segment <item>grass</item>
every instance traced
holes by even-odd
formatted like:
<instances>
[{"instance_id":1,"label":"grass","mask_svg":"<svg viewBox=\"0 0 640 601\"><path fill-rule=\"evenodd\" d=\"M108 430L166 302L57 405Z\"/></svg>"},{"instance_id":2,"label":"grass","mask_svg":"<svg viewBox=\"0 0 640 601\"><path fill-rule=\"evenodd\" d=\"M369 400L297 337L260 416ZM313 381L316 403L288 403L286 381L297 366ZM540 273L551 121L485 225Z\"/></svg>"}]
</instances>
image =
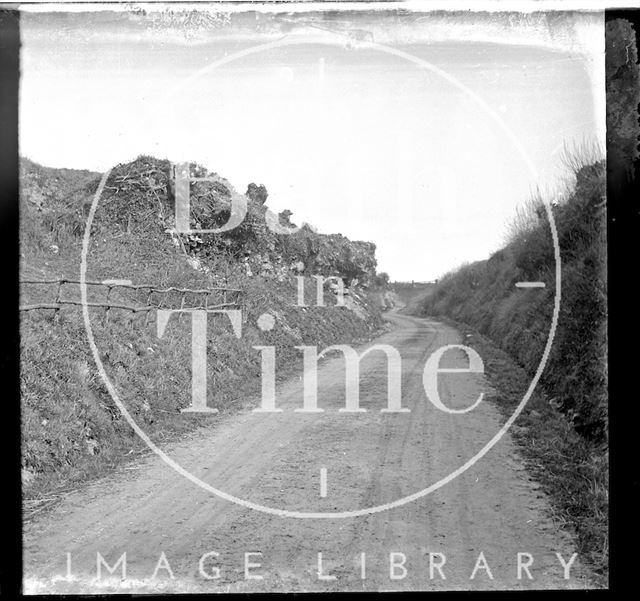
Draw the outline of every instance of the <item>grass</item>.
<instances>
[{"instance_id":1,"label":"grass","mask_svg":"<svg viewBox=\"0 0 640 601\"><path fill-rule=\"evenodd\" d=\"M604 162L579 166L571 193L553 209L558 234L562 264L562 300L556 337L542 381L544 389L558 400L566 417L581 435L597 443L607 444L606 345L606 236L604 203L605 177ZM542 213L534 223L524 223L518 218L515 232L507 246L486 260L466 265L442 278L431 294L425 299L420 310L423 314L447 316L476 328L496 342L532 374L536 370L545 345L551 321L555 284L554 250L546 214ZM525 290L514 288L517 281L543 281L545 289ZM539 206L537 201L527 206Z\"/></svg>"},{"instance_id":2,"label":"grass","mask_svg":"<svg viewBox=\"0 0 640 601\"><path fill-rule=\"evenodd\" d=\"M356 343L372 337L381 325L380 306L372 296L359 294L357 311L335 305L335 297L327 290L324 307L314 307L316 281L307 276L305 290L308 307L296 307L297 283L291 274L284 276L287 262L311 248L321 268L340 275L360 277L375 264L372 246L304 231L302 242L289 241L287 250L276 237L252 226L234 234L228 245L222 235L204 243L183 240L186 250L165 231L171 203L162 184L168 162L144 157L113 169L108 184L112 189L97 212L88 259L87 279L121 278L163 287L203 288L220 285L244 290L242 339L236 339L224 319L208 320L208 405L218 407L221 416L235 411L260 392L260 356L253 345L274 345L276 350L278 377L285 377L301 366L302 358L294 346ZM29 507L37 507L60 491L100 476L145 449L116 407L98 373L88 345L80 308L65 307L54 316L50 310L21 313L21 393L23 493ZM162 339L156 338L154 313L147 325L144 316L111 309L107 320L103 309L91 309L91 323L103 365L127 409L152 440L161 443L201 426L214 426L220 417L183 414L179 410L191 404L191 328L186 318L173 317ZM21 279L78 278L87 201L95 189L97 174L44 168L28 161L23 163L21 205ZM218 218L231 189L217 181L210 192L200 186L192 204L200 221ZM21 304L53 300L54 289L21 285ZM243 259L247 255L255 272L267 260L272 267L273 276L248 276ZM338 263L328 251L334 243L351 250L349 262ZM256 326L259 316L267 312L276 317L276 327L265 333ZM146 304L145 299L114 291L111 300L130 305ZM193 269L186 259L199 259L202 269ZM261 215L255 206L250 216L255 222ZM66 293L79 299L78 289ZM286 249L284 266L278 257Z\"/></svg>"},{"instance_id":3,"label":"grass","mask_svg":"<svg viewBox=\"0 0 640 601\"><path fill-rule=\"evenodd\" d=\"M533 419L523 416L526 432L517 436L536 476L548 489L560 518L577 533L580 552L594 565L602 578L606 578L607 561L608 451L607 330L606 236L605 208L606 169L595 148L586 147L564 157L565 163L572 169L573 178L552 208L558 235L562 269L561 300L555 339L538 387L550 401L532 400L530 406L538 415ZM511 222L507 245L486 260L465 265L445 275L422 301L418 314L449 318L472 329L484 345L483 352L494 359L493 378L500 393L502 405L508 409L517 401L510 381L533 376L539 365L549 334L555 294L555 269L554 250L547 213L542 208L541 195L533 195ZM522 289L514 287L517 281L543 281L546 288Z\"/></svg>"},{"instance_id":4,"label":"grass","mask_svg":"<svg viewBox=\"0 0 640 601\"><path fill-rule=\"evenodd\" d=\"M143 448L115 405L100 378L89 350L80 311L69 307L55 317L49 312L31 312L21 323L22 456L24 469L35 476L25 491L30 499L50 494L52 490L98 476L116 465L129 453L136 453ZM217 407L223 413L237 410L247 398L258 395L260 390L259 354L250 346L263 344L276 346L278 376L285 377L301 367L301 357L293 347L297 344L316 344L320 346L358 341L374 335L376 329L347 309L336 307L298 309L290 304L296 289L256 279L247 286L247 302L243 308L243 336L240 341L232 335L224 323L213 320L209 327L208 372L209 405ZM103 310L93 310L92 329L106 370L128 411L154 441L163 442L199 426L216 424L216 418L180 414L180 409L191 404L190 324L174 317L162 339L156 338L153 320L145 327L143 316L133 317L122 311L112 311L106 323ZM263 333L255 326L258 316L267 311L277 316L277 326L270 332Z\"/></svg>"}]
</instances>

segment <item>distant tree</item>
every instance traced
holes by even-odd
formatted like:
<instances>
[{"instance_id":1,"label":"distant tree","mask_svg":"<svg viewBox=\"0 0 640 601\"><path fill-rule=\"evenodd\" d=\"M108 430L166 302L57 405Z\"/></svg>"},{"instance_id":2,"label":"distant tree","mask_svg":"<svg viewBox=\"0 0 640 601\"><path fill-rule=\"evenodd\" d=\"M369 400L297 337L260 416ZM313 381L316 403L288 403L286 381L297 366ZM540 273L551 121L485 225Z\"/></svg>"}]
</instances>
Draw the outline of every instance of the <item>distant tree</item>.
<instances>
[{"instance_id":1,"label":"distant tree","mask_svg":"<svg viewBox=\"0 0 640 601\"><path fill-rule=\"evenodd\" d=\"M247 188L246 195L251 201L256 202L262 205L265 203L268 196L267 188L263 184L258 185L254 183L250 183Z\"/></svg>"},{"instance_id":2,"label":"distant tree","mask_svg":"<svg viewBox=\"0 0 640 601\"><path fill-rule=\"evenodd\" d=\"M385 272L379 272L375 277L375 283L377 286L384 287L388 286L390 280L389 275Z\"/></svg>"}]
</instances>

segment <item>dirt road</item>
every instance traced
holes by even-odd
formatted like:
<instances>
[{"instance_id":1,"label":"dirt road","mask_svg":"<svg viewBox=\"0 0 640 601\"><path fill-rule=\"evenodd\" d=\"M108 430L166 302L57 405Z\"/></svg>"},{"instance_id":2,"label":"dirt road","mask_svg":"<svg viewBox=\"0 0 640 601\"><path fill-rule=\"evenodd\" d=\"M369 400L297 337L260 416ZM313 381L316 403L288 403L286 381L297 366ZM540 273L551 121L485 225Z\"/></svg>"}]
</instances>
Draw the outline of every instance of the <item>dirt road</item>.
<instances>
[{"instance_id":1,"label":"dirt road","mask_svg":"<svg viewBox=\"0 0 640 601\"><path fill-rule=\"evenodd\" d=\"M128 465L106 478L70 495L50 513L26 525L24 534L25 592L290 591L572 588L589 586L588 574L577 557L567 578L556 552L567 562L574 552L571 538L551 522L548 501L526 471L508 432L491 451L462 475L428 495L393 509L356 517L303 519L262 513L216 497L178 474L154 455ZM393 345L402 355L402 403L410 413L380 413L387 401L385 358L377 351L362 359L360 402L366 413L338 412L345 405L344 360L336 353L319 366L318 406L325 412L308 414L293 411L302 406L302 377L278 385L276 402L282 413L253 413L254 399L238 414L221 418L217 428L198 431L163 449L192 474L227 493L266 506L300 512L342 512L378 506L412 494L445 477L481 449L504 423L481 374L444 374L439 377L440 400L451 408L466 408L484 391L487 397L472 412L454 415L443 412L426 399L422 378L424 363L438 347L462 342L457 331L440 323L391 313L394 329L372 342ZM466 367L469 363L462 351L449 351L442 360L442 367ZM111 576L103 564L97 580L98 552L111 568L126 551L126 579L122 580L121 563ZM533 561L528 570L521 568L518 580L518 552L521 565ZM326 492L320 482L326 469Z\"/></svg>"}]
</instances>

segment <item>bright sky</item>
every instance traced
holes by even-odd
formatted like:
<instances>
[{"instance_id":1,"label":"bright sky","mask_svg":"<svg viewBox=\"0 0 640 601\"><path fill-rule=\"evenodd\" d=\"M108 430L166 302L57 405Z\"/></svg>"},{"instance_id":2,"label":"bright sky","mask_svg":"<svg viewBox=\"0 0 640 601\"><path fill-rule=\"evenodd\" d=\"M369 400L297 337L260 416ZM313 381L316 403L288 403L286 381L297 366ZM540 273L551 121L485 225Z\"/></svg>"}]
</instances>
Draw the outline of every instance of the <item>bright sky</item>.
<instances>
[{"instance_id":1,"label":"bright sky","mask_svg":"<svg viewBox=\"0 0 640 601\"><path fill-rule=\"evenodd\" d=\"M181 27L153 26L153 19L104 12L72 15L25 14L22 20L23 38L20 133L21 154L48 166L103 170L144 153L174 160L196 160L229 180L242 193L250 181L267 185L271 210L291 209L294 222L308 221L323 232L376 242L379 271L387 271L394 280L430 280L463 262L485 258L503 243L505 224L534 185L552 186L564 173L558 158L564 144L604 139L603 13L523 15L426 15L400 19L372 15L233 17L225 25L185 34ZM507 136L475 101L443 78L401 58L376 49L346 44L346 35L326 31L366 30L374 40L430 62L470 89L499 114L528 153L540 176L535 180ZM236 58L216 69L210 65L241 50L276 40L289 40L292 44Z\"/></svg>"}]
</instances>

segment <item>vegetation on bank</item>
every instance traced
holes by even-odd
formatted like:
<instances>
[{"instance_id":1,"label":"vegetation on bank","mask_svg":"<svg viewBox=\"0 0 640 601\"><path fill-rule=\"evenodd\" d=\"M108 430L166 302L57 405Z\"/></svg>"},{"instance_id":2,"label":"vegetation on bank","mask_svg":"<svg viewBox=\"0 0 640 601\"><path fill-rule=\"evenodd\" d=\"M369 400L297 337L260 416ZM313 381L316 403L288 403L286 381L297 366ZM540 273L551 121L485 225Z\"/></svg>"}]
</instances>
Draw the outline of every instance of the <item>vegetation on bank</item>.
<instances>
[{"instance_id":1,"label":"vegetation on bank","mask_svg":"<svg viewBox=\"0 0 640 601\"><path fill-rule=\"evenodd\" d=\"M606 178L604 161L575 165L575 185L572 191L551 207L558 236L561 260L561 297L559 319L552 348L541 381L542 386L553 398L577 432L595 443L606 443L607 434L606 341L606 231L605 210ZM466 265L444 276L423 302L423 314L444 315L470 325L496 342L532 375L538 367L550 332L555 294L555 270L554 247L547 214L540 200L536 199L520 214L507 245L486 260ZM544 288L521 289L515 286L519 282L543 282Z\"/></svg>"},{"instance_id":2,"label":"vegetation on bank","mask_svg":"<svg viewBox=\"0 0 640 601\"><path fill-rule=\"evenodd\" d=\"M606 193L606 173L604 161L595 158L593 151L564 157L576 180L565 192L551 199L550 207L557 232L561 259L561 298L558 322L552 347L538 387L541 394L531 401L525 413L516 423L524 454L550 495L559 516L576 532L581 555L588 558L601 575L606 574L608 553L607 532L608 487L607 368ZM452 319L480 340L485 361L489 360L487 372L498 392L497 404L508 413L512 412L539 366L551 329L556 284L554 248L548 214L539 195L521 208L509 228L508 244L486 260L465 265L441 278L422 300L418 309L419 314ZM543 282L544 288L519 288L517 282Z\"/></svg>"},{"instance_id":3,"label":"vegetation on bank","mask_svg":"<svg viewBox=\"0 0 640 601\"><path fill-rule=\"evenodd\" d=\"M302 364L295 346L352 343L370 338L381 325L379 301L362 286L375 280L375 245L353 242L339 235L325 236L306 226L294 235L276 234L265 227L265 187L249 186L247 219L241 226L222 235L186 235L175 232L168 161L143 157L112 169L95 216L88 259L87 280L120 279L163 287L208 288L219 286L243 289L243 333L239 340L224 319L208 320L208 404L221 412L213 417L179 413L191 403L191 325L188 318L172 318L162 339L156 336L155 317L117 310L91 309L91 323L102 361L126 408L154 441L162 442L201 425L214 426L221 416L242 406L260 393L260 355L252 346L275 345L278 376L284 377ZM22 467L25 497L35 503L50 492L98 475L144 449L114 404L94 365L79 307L66 306L58 311L40 310L21 313ZM81 243L89 205L100 180L100 174L82 171L49 169L23 159L21 176L20 223L21 281L79 277ZM193 227L207 229L228 219L231 198L239 196L226 180L216 176L214 182L195 182L191 188ZM324 291L324 307L315 307L316 282L311 276L317 274L342 276L350 283L347 307L336 306L336 298L327 285ZM54 301L55 287L21 284L21 304ZM114 289L110 301L134 306L145 305L145 299L130 291ZM305 276L305 307L297 307L297 275ZM256 322L266 312L276 319L272 331L261 331ZM193 175L215 175L196 165ZM280 216L280 223L290 227L289 212Z\"/></svg>"}]
</instances>

